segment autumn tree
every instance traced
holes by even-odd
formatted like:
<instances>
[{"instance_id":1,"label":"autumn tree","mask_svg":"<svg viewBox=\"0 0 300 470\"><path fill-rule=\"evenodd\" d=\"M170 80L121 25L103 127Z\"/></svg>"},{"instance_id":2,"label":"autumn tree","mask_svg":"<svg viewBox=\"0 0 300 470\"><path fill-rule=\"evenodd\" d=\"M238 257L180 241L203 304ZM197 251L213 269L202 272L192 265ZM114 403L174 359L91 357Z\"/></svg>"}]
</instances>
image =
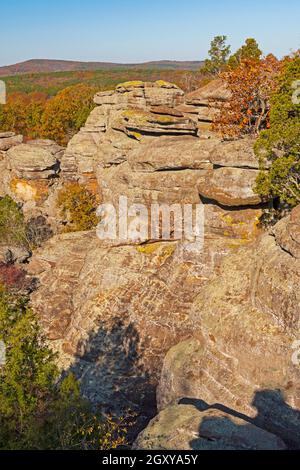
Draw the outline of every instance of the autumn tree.
<instances>
[{"instance_id":1,"label":"autumn tree","mask_svg":"<svg viewBox=\"0 0 300 470\"><path fill-rule=\"evenodd\" d=\"M235 69L224 72L221 76L231 94L230 100L223 102L219 105L219 111L214 124L214 129L225 136L234 137L248 134L257 136L261 130L265 129L269 126L270 98L276 87L276 77L280 71L281 63L273 55L269 55L263 60L244 59Z\"/></svg>"},{"instance_id":2,"label":"autumn tree","mask_svg":"<svg viewBox=\"0 0 300 470\"><path fill-rule=\"evenodd\" d=\"M230 54L231 47L226 44L227 36L216 36L211 43L211 47L209 53L210 58L206 60L202 72L207 74L216 75L223 70L227 62L228 58Z\"/></svg>"},{"instance_id":3,"label":"autumn tree","mask_svg":"<svg viewBox=\"0 0 300 470\"><path fill-rule=\"evenodd\" d=\"M259 48L259 46L257 42L254 38L250 38L246 39L245 44L234 54L229 58L228 62L228 66L233 69L239 66L239 65L242 61L247 60L260 61L262 57L262 52Z\"/></svg>"},{"instance_id":4,"label":"autumn tree","mask_svg":"<svg viewBox=\"0 0 300 470\"><path fill-rule=\"evenodd\" d=\"M269 128L261 133L256 143L255 148L256 153L260 160L261 170L257 182L256 191L264 198L274 198L278 197L283 202L292 207L300 203L300 53L291 59L286 59L278 81L278 88L271 100L270 125ZM265 171L266 165L270 166L269 171Z\"/></svg>"},{"instance_id":5,"label":"autumn tree","mask_svg":"<svg viewBox=\"0 0 300 470\"><path fill-rule=\"evenodd\" d=\"M76 132L78 132L85 122L92 109L94 108L93 97L96 92L95 88L85 84L79 84L65 88L46 103L45 110L42 117L41 130L41 136L54 140L60 144L65 145Z\"/></svg>"},{"instance_id":6,"label":"autumn tree","mask_svg":"<svg viewBox=\"0 0 300 470\"><path fill-rule=\"evenodd\" d=\"M39 137L40 133L40 126L42 117L47 99L47 94L40 92L33 92L28 94L20 92L8 94L7 104L0 106L0 129L4 131L13 131L19 134L21 134L31 139Z\"/></svg>"}]
</instances>

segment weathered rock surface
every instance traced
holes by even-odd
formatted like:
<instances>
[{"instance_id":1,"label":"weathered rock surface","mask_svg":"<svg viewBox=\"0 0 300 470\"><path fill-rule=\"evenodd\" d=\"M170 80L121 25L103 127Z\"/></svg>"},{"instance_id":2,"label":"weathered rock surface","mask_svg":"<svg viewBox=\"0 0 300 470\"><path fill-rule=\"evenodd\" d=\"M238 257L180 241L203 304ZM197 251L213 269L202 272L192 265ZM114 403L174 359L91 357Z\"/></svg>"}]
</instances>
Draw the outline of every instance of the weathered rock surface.
<instances>
[{"instance_id":1,"label":"weathered rock surface","mask_svg":"<svg viewBox=\"0 0 300 470\"><path fill-rule=\"evenodd\" d=\"M212 164L216 167L231 167L236 168L255 169L259 169L259 163L257 158L255 155L253 148L255 140L248 138L237 139L239 140L225 141L218 141L211 151L210 154L210 160Z\"/></svg>"},{"instance_id":2,"label":"weathered rock surface","mask_svg":"<svg viewBox=\"0 0 300 470\"><path fill-rule=\"evenodd\" d=\"M150 423L146 429L138 438L134 445L134 449L145 450L260 450L284 450L286 447L282 440L275 435L268 432L240 418L226 412L214 409L209 409L206 411L199 411L197 408L190 405L174 405L166 408L153 420Z\"/></svg>"},{"instance_id":3,"label":"weathered rock surface","mask_svg":"<svg viewBox=\"0 0 300 470\"><path fill-rule=\"evenodd\" d=\"M9 150L13 146L21 144L23 141L23 136L19 135L15 135L15 133L11 132L0 132L0 151L5 151Z\"/></svg>"},{"instance_id":4,"label":"weathered rock surface","mask_svg":"<svg viewBox=\"0 0 300 470\"><path fill-rule=\"evenodd\" d=\"M190 319L194 328L192 338L179 344L170 350L165 359L158 394L158 405L161 410L181 399L185 398L204 401L207 405L220 404L254 419L253 423L279 436L291 447L300 448L300 390L299 383L300 373L299 366L292 360L294 340L299 337L299 300L298 291L300 266L298 259L282 249L274 236L264 235L256 249L244 248L225 259L218 274L201 289L190 312ZM279 224L281 235L283 232L283 223L287 231L291 218ZM293 213L293 223L299 222L298 210Z\"/></svg>"},{"instance_id":5,"label":"weathered rock surface","mask_svg":"<svg viewBox=\"0 0 300 470\"><path fill-rule=\"evenodd\" d=\"M281 220L276 226L274 230L274 234L277 242L280 247L284 250L291 254L293 258L300 259L300 206L298 206L294 209L293 209L289 218Z\"/></svg>"},{"instance_id":6,"label":"weathered rock surface","mask_svg":"<svg viewBox=\"0 0 300 470\"><path fill-rule=\"evenodd\" d=\"M7 155L9 167L17 178L21 178L31 180L48 179L55 176L59 170L59 160L62 154L62 148L50 140L34 140L24 144L19 145L10 149Z\"/></svg>"},{"instance_id":7,"label":"weathered rock surface","mask_svg":"<svg viewBox=\"0 0 300 470\"><path fill-rule=\"evenodd\" d=\"M258 170L235 168L227 168L223 167L212 170L209 170L198 186L199 193L203 196L220 204L226 206L240 206L257 205L261 203L262 201L259 195L255 194L253 190L258 174Z\"/></svg>"},{"instance_id":8,"label":"weathered rock surface","mask_svg":"<svg viewBox=\"0 0 300 470\"><path fill-rule=\"evenodd\" d=\"M128 160L133 171L144 172L191 170L207 169L212 168L209 151L204 148L203 142L196 138L195 137L161 137L148 142L143 143L131 152Z\"/></svg>"},{"instance_id":9,"label":"weathered rock surface","mask_svg":"<svg viewBox=\"0 0 300 470\"><path fill-rule=\"evenodd\" d=\"M187 97L174 85L163 82L149 83L131 82L119 85L114 91L98 93L95 98L96 107L79 133L71 139L65 152L49 140L17 145L0 153L1 189L23 203L27 215L37 211L55 221L55 193L66 181L78 181L101 196L101 201L118 207L120 196L126 196L129 204L144 204L148 210L153 203L175 205L198 204L204 209L205 242L203 248L191 247L190 240L168 237L153 238L149 232L140 239L120 239L101 242L94 232L58 235L35 252L28 266L28 273L39 281L38 289L32 294L31 301L52 346L59 354L59 367L75 372L87 397L113 411L123 412L128 407L143 414L145 422L154 415L155 388L159 382L157 398L160 414L140 438L139 445L151 448L283 448L282 439L288 446L297 447L299 431L299 369L292 361L292 344L299 336L299 208L274 227L272 234L262 236L258 223L262 208L261 200L252 190L259 169L250 138L223 142L214 134L203 135L202 123L210 126L215 103L228 99L228 92L219 81ZM193 407L179 403L181 399L194 400ZM206 403L204 409L197 408L199 400Z\"/></svg>"},{"instance_id":10,"label":"weathered rock surface","mask_svg":"<svg viewBox=\"0 0 300 470\"><path fill-rule=\"evenodd\" d=\"M181 339L185 340L193 333L193 324L188 321L189 313L201 287L219 270L223 257L242 246L252 242L258 233L257 224L261 208L224 208L210 203L204 205L206 242L203 250L190 250L188 243L160 237L158 244L149 231L143 239L100 242L94 233L62 235L51 240L34 254L29 266L30 273L39 278L40 287L32 296L32 305L40 313L43 326L55 349L59 352L60 364L63 368L74 368L81 378L84 391L92 400L119 407L125 395L135 409L141 408L141 400L147 400L147 387L153 391L158 381L164 354ZM118 206L120 196L127 196L129 204L143 204L149 209L152 203L179 205L182 209L184 204L201 204L199 189L202 180L211 172L218 171L212 160L221 150L221 142L217 137L203 141L197 135L197 125L177 108L183 97L182 91L172 84L134 82L120 85L115 91L96 94L95 101L98 106L93 110L84 127L70 142L61 161L61 181L77 180L101 194L102 202ZM234 165L228 169L239 174L242 166L248 167L252 156L245 141L242 146L234 143L220 163ZM125 360L114 361L112 350L118 359L122 354ZM132 333L132 341L127 338Z\"/></svg>"},{"instance_id":11,"label":"weathered rock surface","mask_svg":"<svg viewBox=\"0 0 300 470\"><path fill-rule=\"evenodd\" d=\"M212 81L205 86L184 96L184 103L178 106L177 109L190 117L197 125L201 131L210 134L211 129L211 125L219 111L218 107L221 102L226 102L230 97L230 93L223 81L219 79Z\"/></svg>"},{"instance_id":12,"label":"weathered rock surface","mask_svg":"<svg viewBox=\"0 0 300 470\"><path fill-rule=\"evenodd\" d=\"M3 152L2 159L0 163L1 176L0 177L0 195L3 196L7 194L19 203L23 204L23 211L26 218L36 217L42 214L48 217L49 214L56 215L57 211L51 202L53 195L52 187L58 183L60 168L60 162L63 152L63 148L59 146L54 142L50 140L34 140L26 143L21 143L13 145L7 152Z\"/></svg>"}]
</instances>

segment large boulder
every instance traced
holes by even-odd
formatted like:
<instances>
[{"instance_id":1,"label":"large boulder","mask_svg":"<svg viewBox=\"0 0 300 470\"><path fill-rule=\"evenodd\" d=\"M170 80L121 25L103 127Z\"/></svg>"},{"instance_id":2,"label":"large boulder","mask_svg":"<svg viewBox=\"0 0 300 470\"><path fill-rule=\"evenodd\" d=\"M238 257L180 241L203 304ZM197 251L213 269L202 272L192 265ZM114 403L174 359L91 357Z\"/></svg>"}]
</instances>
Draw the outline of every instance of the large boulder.
<instances>
[{"instance_id":1,"label":"large boulder","mask_svg":"<svg viewBox=\"0 0 300 470\"><path fill-rule=\"evenodd\" d=\"M39 140L39 139L12 146L0 159L0 167L1 173L0 180L0 196L8 195L22 205L25 218L28 219L42 215L48 217L51 213L54 224L58 214L54 201L54 188L58 185L60 170L60 162L64 149L51 140Z\"/></svg>"},{"instance_id":2,"label":"large boulder","mask_svg":"<svg viewBox=\"0 0 300 470\"><path fill-rule=\"evenodd\" d=\"M243 138L229 141L217 141L210 153L210 160L212 164L216 167L229 167L234 168L255 169L259 169L259 163L253 149L255 142L255 140L251 138Z\"/></svg>"},{"instance_id":3,"label":"large boulder","mask_svg":"<svg viewBox=\"0 0 300 470\"><path fill-rule=\"evenodd\" d=\"M59 161L62 155L62 148L50 140L34 140L24 144L22 144L12 148L8 151L7 157L8 161L8 165L10 169L17 178L29 180L46 180L56 176L59 170Z\"/></svg>"},{"instance_id":4,"label":"large boulder","mask_svg":"<svg viewBox=\"0 0 300 470\"><path fill-rule=\"evenodd\" d=\"M198 189L201 196L214 201L224 206L238 206L259 205L262 201L259 195L254 192L253 188L255 185L258 174L258 170L238 168L227 168L224 167L210 170L198 185Z\"/></svg>"},{"instance_id":5,"label":"large boulder","mask_svg":"<svg viewBox=\"0 0 300 470\"><path fill-rule=\"evenodd\" d=\"M178 110L183 112L191 118L197 125L201 132L203 132L209 135L212 128L212 124L219 112L219 108L220 104L226 102L230 97L230 92L227 88L223 80L219 79L211 81L206 85L184 96L184 102L177 107Z\"/></svg>"},{"instance_id":6,"label":"large boulder","mask_svg":"<svg viewBox=\"0 0 300 470\"><path fill-rule=\"evenodd\" d=\"M284 450L286 447L283 441L275 435L268 432L241 418L236 416L232 413L213 409L209 409L202 411L191 405L174 405L166 408L149 424L145 431L140 434L134 445L134 449L145 450L198 450Z\"/></svg>"}]
</instances>

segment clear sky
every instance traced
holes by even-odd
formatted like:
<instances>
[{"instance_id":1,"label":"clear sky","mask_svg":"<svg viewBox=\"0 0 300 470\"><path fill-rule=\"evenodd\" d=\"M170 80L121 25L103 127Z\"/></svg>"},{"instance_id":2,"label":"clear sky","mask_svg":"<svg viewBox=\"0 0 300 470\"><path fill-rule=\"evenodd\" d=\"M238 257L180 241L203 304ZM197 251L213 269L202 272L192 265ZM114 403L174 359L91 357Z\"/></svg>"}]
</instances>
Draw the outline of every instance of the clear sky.
<instances>
[{"instance_id":1,"label":"clear sky","mask_svg":"<svg viewBox=\"0 0 300 470\"><path fill-rule=\"evenodd\" d=\"M109 61L118 62L140 62L159 59L200 60L206 57L211 39L217 34L225 34L235 51L247 37L256 37L265 53L272 52L280 56L300 47L300 0L147 0L54 0L50 1L36 0L0 0L0 16L1 20L0 33L0 65L5 65L33 58Z\"/></svg>"}]
</instances>

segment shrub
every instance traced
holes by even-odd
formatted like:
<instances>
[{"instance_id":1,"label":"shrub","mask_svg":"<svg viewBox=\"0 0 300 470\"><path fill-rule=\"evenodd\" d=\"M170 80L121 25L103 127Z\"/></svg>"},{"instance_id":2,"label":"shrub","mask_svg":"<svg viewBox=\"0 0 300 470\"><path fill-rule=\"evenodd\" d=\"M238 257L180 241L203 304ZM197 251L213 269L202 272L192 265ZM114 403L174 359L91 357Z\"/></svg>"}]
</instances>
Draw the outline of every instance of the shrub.
<instances>
[{"instance_id":1,"label":"shrub","mask_svg":"<svg viewBox=\"0 0 300 470\"><path fill-rule=\"evenodd\" d=\"M260 161L261 169L255 190L262 196L266 198L274 198L278 197L282 202L287 204L292 207L300 203L300 106L299 99L292 99L295 92L294 86L300 78L300 54L291 59L286 60L282 71L279 77L279 86L271 101L270 124L270 128L261 133L255 145L255 151ZM267 162L270 166L270 170L266 173L265 168Z\"/></svg>"},{"instance_id":2,"label":"shrub","mask_svg":"<svg viewBox=\"0 0 300 470\"><path fill-rule=\"evenodd\" d=\"M41 245L45 241L49 239L53 234L51 227L47 223L45 217L41 216L35 218L31 218L29 221L25 222L21 207L9 196L6 196L0 200L0 243L15 246L19 246L31 250Z\"/></svg>"},{"instance_id":3,"label":"shrub","mask_svg":"<svg viewBox=\"0 0 300 470\"><path fill-rule=\"evenodd\" d=\"M26 272L20 268L12 264L0 262L0 284L2 284L8 288L11 288L19 290L25 289L27 287L26 278Z\"/></svg>"},{"instance_id":4,"label":"shrub","mask_svg":"<svg viewBox=\"0 0 300 470\"><path fill-rule=\"evenodd\" d=\"M27 240L31 247L39 247L53 235L53 231L50 226L47 222L46 217L41 216L31 218L26 224L26 228L25 231Z\"/></svg>"},{"instance_id":5,"label":"shrub","mask_svg":"<svg viewBox=\"0 0 300 470\"><path fill-rule=\"evenodd\" d=\"M97 197L82 185L78 183L68 183L59 193L57 203L65 223L65 232L87 231L90 230L98 224L98 219L96 214L97 202Z\"/></svg>"},{"instance_id":6,"label":"shrub","mask_svg":"<svg viewBox=\"0 0 300 470\"><path fill-rule=\"evenodd\" d=\"M23 214L21 209L16 202L12 201L14 200L8 196L6 196L0 200L0 239L2 243L11 244L22 246L27 246L26 234L25 225Z\"/></svg>"},{"instance_id":7,"label":"shrub","mask_svg":"<svg viewBox=\"0 0 300 470\"><path fill-rule=\"evenodd\" d=\"M6 363L0 367L0 449L96 449L101 450L114 448L124 442L126 430L122 423L93 413L88 403L81 397L78 383L73 374L69 374L64 378L59 380L59 375L55 362L55 356L48 347L45 339L40 330L36 316L32 310L28 308L28 299L10 294L0 286L0 339L6 345Z\"/></svg>"}]
</instances>

